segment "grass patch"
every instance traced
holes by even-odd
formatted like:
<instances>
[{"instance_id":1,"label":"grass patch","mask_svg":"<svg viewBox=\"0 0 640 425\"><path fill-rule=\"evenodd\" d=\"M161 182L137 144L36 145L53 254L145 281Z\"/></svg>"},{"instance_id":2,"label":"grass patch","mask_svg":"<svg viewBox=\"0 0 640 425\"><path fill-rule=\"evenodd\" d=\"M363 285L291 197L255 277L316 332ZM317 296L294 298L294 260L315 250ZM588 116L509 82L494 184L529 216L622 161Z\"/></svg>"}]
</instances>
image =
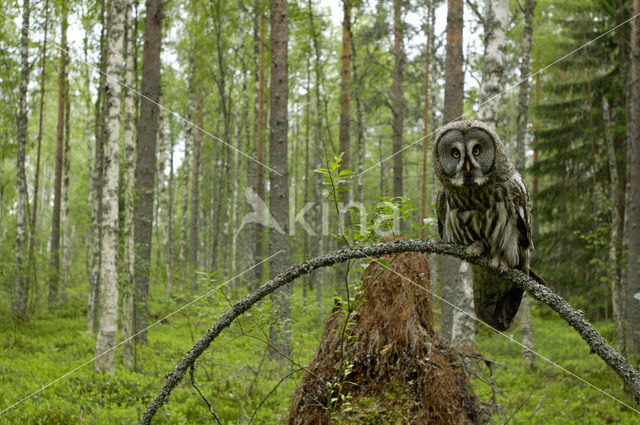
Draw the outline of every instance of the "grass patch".
<instances>
[{"instance_id":1,"label":"grass patch","mask_svg":"<svg viewBox=\"0 0 640 425\"><path fill-rule=\"evenodd\" d=\"M116 352L117 370L113 376L94 375L92 362L1 415L0 422L22 424L111 424L134 423L164 382L164 375L229 306L227 298L215 292L149 330L149 344L137 348L137 371L130 371L121 366L120 349ZM292 370L292 364L269 360L265 343L270 327L269 302L265 301L240 318L220 336L197 362L196 382L224 424L246 423L255 412L253 423L285 423L292 394L303 373L299 372L287 379L267 398L283 376ZM521 347L479 325L476 348L486 357L505 365L494 367L494 379L501 392L496 395L505 420L513 415L509 424L640 424L640 417L620 404L537 357L538 370L528 372L522 368ZM76 308L62 317L43 313L27 324L16 325L5 319L0 326L0 411L91 359L94 355L95 335L86 335L84 309ZM573 330L560 319L547 313L548 307L532 304L535 350L607 392L633 406L632 399L624 392L619 379ZM298 284L292 299L292 317L293 359L304 366L312 359L324 326L319 320L320 312L313 300L304 301ZM154 424L212 423L211 415L187 379L174 390L169 402L156 415ZM172 300L156 296L151 305L151 316L156 320L184 304L184 300ZM477 392L485 400L491 398L490 387L477 378L472 381ZM596 326L608 339L613 335L612 323L600 323ZM498 416L494 414L493 423L500 423ZM513 338L520 339L517 329Z\"/></svg>"}]
</instances>

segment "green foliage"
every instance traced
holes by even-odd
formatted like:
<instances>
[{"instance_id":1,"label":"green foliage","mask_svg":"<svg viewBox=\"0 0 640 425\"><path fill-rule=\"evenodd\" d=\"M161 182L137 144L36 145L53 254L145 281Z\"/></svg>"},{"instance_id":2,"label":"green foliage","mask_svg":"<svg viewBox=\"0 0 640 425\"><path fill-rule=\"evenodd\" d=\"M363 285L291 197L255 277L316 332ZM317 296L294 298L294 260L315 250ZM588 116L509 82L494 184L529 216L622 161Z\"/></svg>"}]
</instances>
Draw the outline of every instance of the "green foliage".
<instances>
[{"instance_id":1,"label":"green foliage","mask_svg":"<svg viewBox=\"0 0 640 425\"><path fill-rule=\"evenodd\" d=\"M225 296L217 291L149 330L149 344L137 348L138 371L130 371L120 365L120 348L116 357L119 365L114 375L94 375L91 362L3 414L2 423L39 424L109 424L134 423L164 382L163 375L170 370L193 343L229 305ZM269 361L266 343L270 320L270 303L260 303L226 330L196 363L195 380L224 424L246 421L263 401L262 407L255 414L254 423L284 423L292 393L303 372L297 372L283 382L273 394L266 398L281 378L291 371L291 363ZM522 348L480 326L477 339L478 349L484 356L501 364L493 366L497 400L503 407L505 418L513 414L512 423L575 424L638 423L636 415L606 396L538 358L538 369L531 371L522 369ZM3 320L0 333L0 410L5 408L91 359L94 354L95 338L84 333L84 311L65 318L40 317L27 324L17 326ZM538 352L621 400L631 403L618 378L598 357L591 354L587 345L546 307L533 304L533 326ZM293 361L303 366L309 363L321 336L322 328L318 322L319 312L315 304L305 304L298 286L292 299ZM156 423L211 423L212 419L204 403L186 377L184 382L174 390L168 404L162 407L155 419ZM377 406L365 398L354 403L349 394L336 391L335 396L347 402L346 408L334 413L335 424L349 424L359 417L386 418L384 406ZM151 315L158 318L182 305L165 298L162 302L152 301ZM477 394L486 402L492 397L486 369L481 369L484 377L473 382ZM597 323L596 327L608 340L616 334L612 323ZM494 414L493 423L499 423L498 417ZM513 336L518 341L520 336L517 331ZM350 366L345 364L345 374Z\"/></svg>"},{"instance_id":2,"label":"green foliage","mask_svg":"<svg viewBox=\"0 0 640 425\"><path fill-rule=\"evenodd\" d=\"M533 111L536 130L533 147L539 155L539 160L529 168L528 172L539 180L539 190L532 197L534 207L533 216L539 225L540 233L535 242L537 252L532 265L559 289L569 294L579 294L592 317L603 317L609 309L608 284L606 275L611 217L611 210L621 200L611 200L607 148L603 137L602 98L606 97L612 105L613 138L618 158L618 171L624 170L626 121L625 108L626 55L625 48L627 26L622 27L563 60L544 72L532 91L536 105ZM553 2L551 10L547 16L547 9L539 8L540 17L534 40L534 69L549 62L548 47L552 46L557 51L571 51L593 39L624 20L627 12L618 2L608 0Z\"/></svg>"}]
</instances>

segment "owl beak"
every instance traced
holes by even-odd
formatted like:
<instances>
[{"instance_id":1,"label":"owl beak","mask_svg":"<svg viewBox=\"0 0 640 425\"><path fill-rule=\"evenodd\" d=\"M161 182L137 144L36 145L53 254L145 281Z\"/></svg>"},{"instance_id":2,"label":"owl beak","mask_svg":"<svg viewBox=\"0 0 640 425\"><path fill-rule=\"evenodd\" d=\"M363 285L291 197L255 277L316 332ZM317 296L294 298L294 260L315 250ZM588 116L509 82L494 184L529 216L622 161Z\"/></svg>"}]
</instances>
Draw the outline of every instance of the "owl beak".
<instances>
[{"instance_id":1,"label":"owl beak","mask_svg":"<svg viewBox=\"0 0 640 425\"><path fill-rule=\"evenodd\" d=\"M465 166L467 173L470 173L470 164L469 160L465 160Z\"/></svg>"}]
</instances>

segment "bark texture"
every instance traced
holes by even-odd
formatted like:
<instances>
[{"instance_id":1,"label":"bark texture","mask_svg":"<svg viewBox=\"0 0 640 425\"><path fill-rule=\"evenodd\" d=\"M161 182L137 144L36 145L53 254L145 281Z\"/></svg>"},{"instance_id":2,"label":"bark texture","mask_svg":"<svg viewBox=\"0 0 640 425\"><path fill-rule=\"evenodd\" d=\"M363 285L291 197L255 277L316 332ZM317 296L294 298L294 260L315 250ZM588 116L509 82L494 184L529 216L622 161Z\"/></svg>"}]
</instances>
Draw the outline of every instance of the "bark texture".
<instances>
[{"instance_id":1,"label":"bark texture","mask_svg":"<svg viewBox=\"0 0 640 425\"><path fill-rule=\"evenodd\" d=\"M640 164L640 16L632 20L631 31L631 67L630 74L631 92L628 124L631 128L629 133L631 138L629 142L629 175L626 214L628 226L625 230L627 256L626 260L627 270L627 297L628 349L629 355L640 356L640 301L633 296L640 292L640 168L637 164ZM633 14L640 14L640 0L633 0Z\"/></svg>"},{"instance_id":2,"label":"bark texture","mask_svg":"<svg viewBox=\"0 0 640 425\"><path fill-rule=\"evenodd\" d=\"M159 109L157 105L160 97L161 87L160 62L163 12L163 0L146 0L146 18L144 40L143 61L141 90L142 96L136 143L137 150L135 174L136 202L134 208L134 239L136 252L135 271L135 328L137 341L146 343L147 339L146 331L148 316L149 278L153 213L154 181L156 166L156 149Z\"/></svg>"},{"instance_id":3,"label":"bark texture","mask_svg":"<svg viewBox=\"0 0 640 425\"><path fill-rule=\"evenodd\" d=\"M287 116L288 86L288 23L287 4L286 0L271 0L271 90L269 147L270 167L280 174L270 171L270 211L275 221L281 226L283 234L271 228L269 240L269 252L272 256L277 253L270 261L270 276L274 277L288 266L289 260L289 242L288 229L289 225L288 154L288 140L287 136L288 126ZM272 294L274 324L270 327L270 343L281 353L290 354L291 350L290 321L290 305L291 285L287 285ZM271 353L274 358L282 358L278 355Z\"/></svg>"},{"instance_id":4,"label":"bark texture","mask_svg":"<svg viewBox=\"0 0 640 425\"><path fill-rule=\"evenodd\" d=\"M199 184L200 164L201 142L202 136L200 131L195 127L193 131L192 172L191 186L190 229L190 269L193 276L198 267L199 231L198 223L199 217ZM201 128L202 123L201 118L202 111L201 100L197 100L195 108L195 126ZM195 278L193 284L196 285Z\"/></svg>"},{"instance_id":5,"label":"bark texture","mask_svg":"<svg viewBox=\"0 0 640 425\"><path fill-rule=\"evenodd\" d=\"M134 314L134 271L135 257L134 234L134 185L135 181L134 170L135 162L134 133L134 110L133 99L131 90L125 90L124 97L124 171L123 175L124 193L124 215L123 232L124 236L122 282L122 340L126 341L123 345L122 362L126 367L131 368L135 367L132 337L135 329ZM125 84L129 87L133 87L133 43L131 19L131 8L128 4L125 22L125 52L126 56L125 67Z\"/></svg>"},{"instance_id":6,"label":"bark texture","mask_svg":"<svg viewBox=\"0 0 640 425\"><path fill-rule=\"evenodd\" d=\"M69 179L70 163L70 132L71 128L70 124L71 102L68 81L65 85L65 125L64 136L62 182L61 215L61 226L62 230L61 253L62 260L59 299L63 304L66 300L66 290L70 275L71 253L71 244L69 206L69 187L70 183ZM69 57L65 56L66 63L65 66L69 70ZM67 14L66 14L62 25L67 26ZM66 41L66 35L64 48L67 48ZM64 32L66 33L66 27Z\"/></svg>"},{"instance_id":7,"label":"bark texture","mask_svg":"<svg viewBox=\"0 0 640 425\"><path fill-rule=\"evenodd\" d=\"M621 242L621 236L619 232L621 221L620 211L613 202L611 213L610 233L608 263L612 305L613 318L615 326L618 346L624 355L626 350L626 339L624 325L624 306L620 278L618 271L618 252ZM604 133L604 137L607 147L610 182L610 197L613 201L620 198L620 185L615 148L611 130L611 126L610 107L607 98L603 96L602 103Z\"/></svg>"},{"instance_id":8,"label":"bark texture","mask_svg":"<svg viewBox=\"0 0 640 425\"><path fill-rule=\"evenodd\" d=\"M51 227L50 254L49 285L49 292L48 301L50 307L58 301L58 295L60 280L60 252L59 254L60 240L61 202L62 175L64 144L64 129L66 106L66 82L67 70L66 66L67 24L68 6L66 2L62 3L61 37L60 64L58 82L58 110L55 164L54 193L54 200Z\"/></svg>"},{"instance_id":9,"label":"bark texture","mask_svg":"<svg viewBox=\"0 0 640 425\"><path fill-rule=\"evenodd\" d=\"M530 58L532 43L534 11L535 9L535 0L525 0L524 11L524 17L525 23L522 44L522 55L520 65L520 78L522 81L519 87L519 99L517 121L516 151L515 164L516 168L524 177L526 165L526 144L525 137L528 119L528 113L530 65ZM525 367L534 368L536 365L535 357L532 352L534 347L533 342L533 333L531 321L529 297L525 295L522 300L519 312L520 327L522 336L522 343L526 347L523 351L523 362ZM508 13L508 1L506 4Z\"/></svg>"},{"instance_id":10,"label":"bark texture","mask_svg":"<svg viewBox=\"0 0 640 425\"><path fill-rule=\"evenodd\" d=\"M403 144L403 124L404 112L403 89L403 82L405 58L403 46L404 30L402 0L394 0L393 6L394 16L394 24L393 28L394 38L393 46L394 64L392 91L392 106L393 154L393 196L403 196L403 154L402 150Z\"/></svg>"},{"instance_id":11,"label":"bark texture","mask_svg":"<svg viewBox=\"0 0 640 425\"><path fill-rule=\"evenodd\" d=\"M102 202L104 155L103 143L104 139L103 129L104 125L104 90L106 79L105 75L101 73L99 79L98 95L95 106L95 158L91 182L92 202L90 231L91 237L89 248L90 260L89 283L87 317L87 332L91 333L97 331L98 324L99 280L100 276L101 250L101 239L102 235L100 222L102 211ZM105 20L105 1L100 1L102 27L100 41L100 69L106 69L107 45L106 41L107 27Z\"/></svg>"},{"instance_id":12,"label":"bark texture","mask_svg":"<svg viewBox=\"0 0 640 425\"><path fill-rule=\"evenodd\" d=\"M190 157L190 149L189 142L192 138L193 130L193 126L187 124L184 146L184 157L182 167L182 182L181 235L179 251L179 260L181 273L180 282L180 291L183 291L186 278L186 272L187 268L186 263L187 242L188 228L187 223L188 211L189 189ZM192 119L193 99L193 94L194 90L193 86L194 72L193 53L191 53L189 68L188 85L188 96L187 119L190 123Z\"/></svg>"},{"instance_id":13,"label":"bark texture","mask_svg":"<svg viewBox=\"0 0 640 425\"><path fill-rule=\"evenodd\" d=\"M484 268L507 279L525 290L537 300L548 305L564 320L577 331L595 353L603 359L620 377L623 382L630 388L637 403L640 403L640 374L614 349L602 337L584 317L584 312L574 309L562 298L533 278L514 268L500 274L489 267L489 260L483 257L469 257L463 246L442 243L425 240L398 240L391 242L380 243L339 250L306 261L288 268L247 296L234 304L232 308L222 315L210 329L199 339L170 372L165 375L167 380L154 399L147 407L139 420L139 424L150 424L153 417L161 406L168 401L171 392L181 381L185 373L208 347L215 338L237 318L262 299L277 289L292 282L296 279L319 268L331 266L336 263L359 258L375 259L383 255L407 252L419 252L453 256ZM403 270L395 270L401 274Z\"/></svg>"},{"instance_id":14,"label":"bark texture","mask_svg":"<svg viewBox=\"0 0 640 425\"><path fill-rule=\"evenodd\" d=\"M463 114L463 95L464 75L462 69L463 57L462 52L463 0L448 0L446 57L445 58L445 90L443 114L444 124L458 119ZM473 305L472 284L468 266L453 258L446 257L441 260L441 277L443 298L447 301L458 305L467 312L473 312ZM458 313L446 302L442 303L442 335L454 344L468 344L473 345L475 330L475 324L468 316Z\"/></svg>"},{"instance_id":15,"label":"bark texture","mask_svg":"<svg viewBox=\"0 0 640 425\"><path fill-rule=\"evenodd\" d=\"M431 27L431 15L433 12L432 2L429 0L426 21L426 30L427 44L425 48L425 75L424 98L423 121L422 159L421 188L420 217L420 226L424 226L424 221L427 215L427 200L432 197L428 193L427 182L428 168L427 164L429 148L429 142L428 137L429 133L430 109L430 90L429 83L430 85L431 47L433 30ZM421 227L421 237L424 237L424 228ZM430 270L434 269L433 265L430 261Z\"/></svg>"},{"instance_id":16,"label":"bark texture","mask_svg":"<svg viewBox=\"0 0 640 425\"><path fill-rule=\"evenodd\" d=\"M340 151L343 155L342 169L350 169L350 111L351 87L352 55L351 22L352 0L343 0L342 46L341 61L340 105L339 134Z\"/></svg>"},{"instance_id":17,"label":"bark texture","mask_svg":"<svg viewBox=\"0 0 640 425\"><path fill-rule=\"evenodd\" d=\"M42 42L42 56L40 80L40 85L39 122L37 144L36 165L34 183L33 199L31 207L30 228L30 235L28 245L28 259L31 269L31 273L34 288L38 286L38 275L34 257L36 228L36 221L38 206L39 183L40 179L41 150L43 134L44 121L45 89L47 53L47 42ZM45 0L44 8L45 14L44 31L43 39L47 40L49 16L49 0Z\"/></svg>"},{"instance_id":18,"label":"bark texture","mask_svg":"<svg viewBox=\"0 0 640 425\"><path fill-rule=\"evenodd\" d=\"M27 103L29 76L31 68L29 62L29 32L30 4L29 0L23 0L21 42L21 69L19 107L17 117L17 162L16 169L17 173L16 184L17 199L16 210L16 265L12 305L13 316L24 320L27 316L28 284L25 267L25 240L27 213L27 189L25 168L27 135L28 111Z\"/></svg>"},{"instance_id":19,"label":"bark texture","mask_svg":"<svg viewBox=\"0 0 640 425\"><path fill-rule=\"evenodd\" d=\"M484 29L484 62L482 70L482 84L480 88L480 100L481 104L478 111L478 118L496 128L497 122L498 105L502 100L497 96L501 91L506 60L506 33L508 24L509 0L485 0Z\"/></svg>"},{"instance_id":20,"label":"bark texture","mask_svg":"<svg viewBox=\"0 0 640 425\"><path fill-rule=\"evenodd\" d=\"M323 168L322 120L321 90L322 76L322 61L318 35L316 30L313 9L311 0L307 0L307 4L311 36L314 54L315 63L314 72L315 76L314 91L315 103L314 148L313 169ZM314 284L316 302L321 310L321 318L323 318L323 275L322 270L319 270L309 277ZM311 243L310 254L315 256L324 251L324 245L325 239L322 230L317 237L317 243ZM314 199L321 199L322 195L321 184L316 176L312 184L312 194ZM317 228L322 223L322 209L316 208L314 212L314 223Z\"/></svg>"},{"instance_id":21,"label":"bark texture","mask_svg":"<svg viewBox=\"0 0 640 425\"><path fill-rule=\"evenodd\" d=\"M171 203L172 177L173 171L172 167L173 157L172 151L173 147L166 136L163 128L162 113L159 118L159 150L159 185L160 189L159 198L161 215L160 220L162 235L162 245L165 267L166 278L165 287L165 295L168 297L172 296L174 283L173 280L173 248L171 217L172 213ZM164 172L168 162L171 169L168 180L166 178Z\"/></svg>"},{"instance_id":22,"label":"bark texture","mask_svg":"<svg viewBox=\"0 0 640 425\"><path fill-rule=\"evenodd\" d=\"M106 74L112 77L105 81L105 92L106 112L104 132L104 177L101 225L102 229L102 240L100 276L100 319L96 347L95 372L113 373L115 369L115 352L113 348L116 344L118 321L118 269L119 219L118 215L119 183L119 153L121 86L118 82L123 76L123 55L125 16L128 4L128 0L112 0L110 8L110 26L107 39L108 55Z\"/></svg>"},{"instance_id":23,"label":"bark texture","mask_svg":"<svg viewBox=\"0 0 640 425\"><path fill-rule=\"evenodd\" d=\"M265 11L260 7L259 16L259 47L257 77L257 127L256 131L257 141L257 158L258 164L255 164L256 170L256 192L259 198L266 201L265 196L265 169L261 164L265 164L265 149L264 145L265 119L265 64L266 22ZM256 260L261 260L263 256L263 239L264 225L256 223L254 226L254 236L255 242L253 248L253 255ZM255 274L256 280L261 281L263 274L263 269L262 265L258 265L255 269Z\"/></svg>"}]
</instances>

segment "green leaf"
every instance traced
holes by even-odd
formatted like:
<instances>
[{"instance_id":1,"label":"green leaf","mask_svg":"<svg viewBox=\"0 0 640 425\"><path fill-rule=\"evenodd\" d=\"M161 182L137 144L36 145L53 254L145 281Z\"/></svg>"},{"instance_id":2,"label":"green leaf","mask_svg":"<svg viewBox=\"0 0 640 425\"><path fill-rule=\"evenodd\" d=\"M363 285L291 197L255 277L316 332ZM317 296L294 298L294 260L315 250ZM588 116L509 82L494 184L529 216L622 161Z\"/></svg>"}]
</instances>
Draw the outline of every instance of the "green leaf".
<instances>
[{"instance_id":1,"label":"green leaf","mask_svg":"<svg viewBox=\"0 0 640 425\"><path fill-rule=\"evenodd\" d=\"M639 301L640 299L640 293L636 293L634 296L634 298L638 299Z\"/></svg>"}]
</instances>

